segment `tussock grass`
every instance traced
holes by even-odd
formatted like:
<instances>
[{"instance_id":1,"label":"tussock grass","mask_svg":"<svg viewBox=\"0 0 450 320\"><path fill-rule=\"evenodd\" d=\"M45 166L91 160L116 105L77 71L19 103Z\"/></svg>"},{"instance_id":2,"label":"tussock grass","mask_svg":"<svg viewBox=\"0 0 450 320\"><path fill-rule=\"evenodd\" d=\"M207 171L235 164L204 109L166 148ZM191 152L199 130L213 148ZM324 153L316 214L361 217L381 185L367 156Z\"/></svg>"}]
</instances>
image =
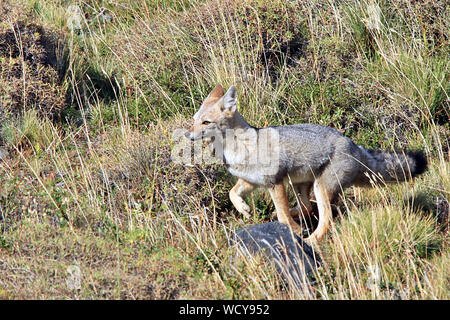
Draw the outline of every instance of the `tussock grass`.
<instances>
[{"instance_id":1,"label":"tussock grass","mask_svg":"<svg viewBox=\"0 0 450 320\"><path fill-rule=\"evenodd\" d=\"M242 0L216 1L77 1L69 2L30 0L26 5L34 22L62 33L66 50L64 84L68 86L62 121L56 122L42 117L32 110L1 123L1 130L0 191L0 297L8 299L49 298L91 299L175 299L179 298L232 299L449 299L448 201L450 188L448 102L448 20L444 2L399 5L395 1L325 3L311 0L299 2ZM254 215L246 221L234 210L227 196L234 180L220 164L182 166L171 161L173 130L187 127L196 109L215 83L239 87L239 109L253 125L311 122L334 126L359 143L371 148L394 149L399 148L424 149L429 160L429 170L414 181L374 188L348 190L336 209L340 214L334 221L332 231L320 247L323 265L302 288L281 281L279 273L261 257L239 258L230 246L235 230L246 225L270 221L273 208L266 193L258 191L247 198ZM79 287L67 284L75 267L82 273ZM67 19L79 10L83 13L76 26Z\"/></svg>"}]
</instances>

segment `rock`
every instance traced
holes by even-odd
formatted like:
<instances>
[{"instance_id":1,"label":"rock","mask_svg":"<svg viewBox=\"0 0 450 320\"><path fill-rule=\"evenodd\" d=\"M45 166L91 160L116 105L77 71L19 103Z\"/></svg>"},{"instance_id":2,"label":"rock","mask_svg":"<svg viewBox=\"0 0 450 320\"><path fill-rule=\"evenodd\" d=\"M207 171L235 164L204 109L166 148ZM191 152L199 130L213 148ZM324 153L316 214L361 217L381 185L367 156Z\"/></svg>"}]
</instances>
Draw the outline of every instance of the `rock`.
<instances>
[{"instance_id":1,"label":"rock","mask_svg":"<svg viewBox=\"0 0 450 320\"><path fill-rule=\"evenodd\" d=\"M243 257L260 252L265 253L267 257L275 262L275 266L277 270L281 275L286 285L295 285L298 289L302 288L305 284L310 282L310 275L314 272L321 262L319 255L305 242L298 236L292 235L288 227L281 223L277 222L266 223L247 227L238 230L234 239L235 244Z\"/></svg>"}]
</instances>

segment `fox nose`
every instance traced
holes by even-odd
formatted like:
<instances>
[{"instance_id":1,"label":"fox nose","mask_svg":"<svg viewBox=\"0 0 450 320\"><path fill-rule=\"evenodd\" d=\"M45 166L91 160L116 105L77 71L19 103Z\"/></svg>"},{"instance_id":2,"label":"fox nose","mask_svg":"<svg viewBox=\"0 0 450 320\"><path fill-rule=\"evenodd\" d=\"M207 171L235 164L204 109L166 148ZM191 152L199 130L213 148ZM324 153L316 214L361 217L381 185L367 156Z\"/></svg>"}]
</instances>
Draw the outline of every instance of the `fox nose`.
<instances>
[{"instance_id":1,"label":"fox nose","mask_svg":"<svg viewBox=\"0 0 450 320\"><path fill-rule=\"evenodd\" d=\"M194 140L193 134L188 131L185 132L185 137L190 139L193 140Z\"/></svg>"}]
</instances>

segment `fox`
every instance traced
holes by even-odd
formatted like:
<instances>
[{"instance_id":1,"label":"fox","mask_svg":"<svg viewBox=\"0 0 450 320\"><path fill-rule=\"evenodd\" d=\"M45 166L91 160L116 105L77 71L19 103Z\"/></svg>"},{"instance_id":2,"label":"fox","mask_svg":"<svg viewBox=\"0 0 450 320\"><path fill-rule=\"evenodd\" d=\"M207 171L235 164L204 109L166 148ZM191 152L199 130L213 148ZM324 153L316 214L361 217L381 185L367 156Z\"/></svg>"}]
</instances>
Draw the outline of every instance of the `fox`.
<instances>
[{"instance_id":1,"label":"fox","mask_svg":"<svg viewBox=\"0 0 450 320\"><path fill-rule=\"evenodd\" d=\"M305 240L316 245L329 231L333 219L331 206L348 187L353 186L365 187L374 185L374 180L387 183L406 181L425 172L428 164L424 151L409 151L393 152L368 149L355 143L336 129L321 125L308 123L257 128L250 125L237 110L237 87L231 86L226 92L219 83L209 94L193 117L193 124L184 134L192 140L227 134L228 138L223 140L222 158L229 172L238 180L229 192L229 197L236 210L246 217L250 217L250 208L243 198L259 187L268 190L275 207L275 212L279 222L285 224L293 232L301 237L303 229L293 218L297 215L308 217L313 211L310 196L312 189L317 204L318 216L318 226ZM296 207L290 209L286 188L288 184L292 185L299 201ZM256 155L260 155L260 161L248 161ZM253 148L256 143L263 144L257 148ZM233 134L233 132L245 132L246 134Z\"/></svg>"}]
</instances>

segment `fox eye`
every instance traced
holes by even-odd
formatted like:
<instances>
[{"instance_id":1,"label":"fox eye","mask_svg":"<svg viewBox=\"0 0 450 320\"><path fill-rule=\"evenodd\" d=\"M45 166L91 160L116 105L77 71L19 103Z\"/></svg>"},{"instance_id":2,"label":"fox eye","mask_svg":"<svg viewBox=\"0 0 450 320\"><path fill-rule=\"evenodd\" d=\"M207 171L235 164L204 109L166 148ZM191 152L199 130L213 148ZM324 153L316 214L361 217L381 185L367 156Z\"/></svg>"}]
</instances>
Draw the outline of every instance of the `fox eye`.
<instances>
[{"instance_id":1,"label":"fox eye","mask_svg":"<svg viewBox=\"0 0 450 320\"><path fill-rule=\"evenodd\" d=\"M205 121L204 120L202 124L204 125L207 125L211 123L210 121L206 120Z\"/></svg>"}]
</instances>

